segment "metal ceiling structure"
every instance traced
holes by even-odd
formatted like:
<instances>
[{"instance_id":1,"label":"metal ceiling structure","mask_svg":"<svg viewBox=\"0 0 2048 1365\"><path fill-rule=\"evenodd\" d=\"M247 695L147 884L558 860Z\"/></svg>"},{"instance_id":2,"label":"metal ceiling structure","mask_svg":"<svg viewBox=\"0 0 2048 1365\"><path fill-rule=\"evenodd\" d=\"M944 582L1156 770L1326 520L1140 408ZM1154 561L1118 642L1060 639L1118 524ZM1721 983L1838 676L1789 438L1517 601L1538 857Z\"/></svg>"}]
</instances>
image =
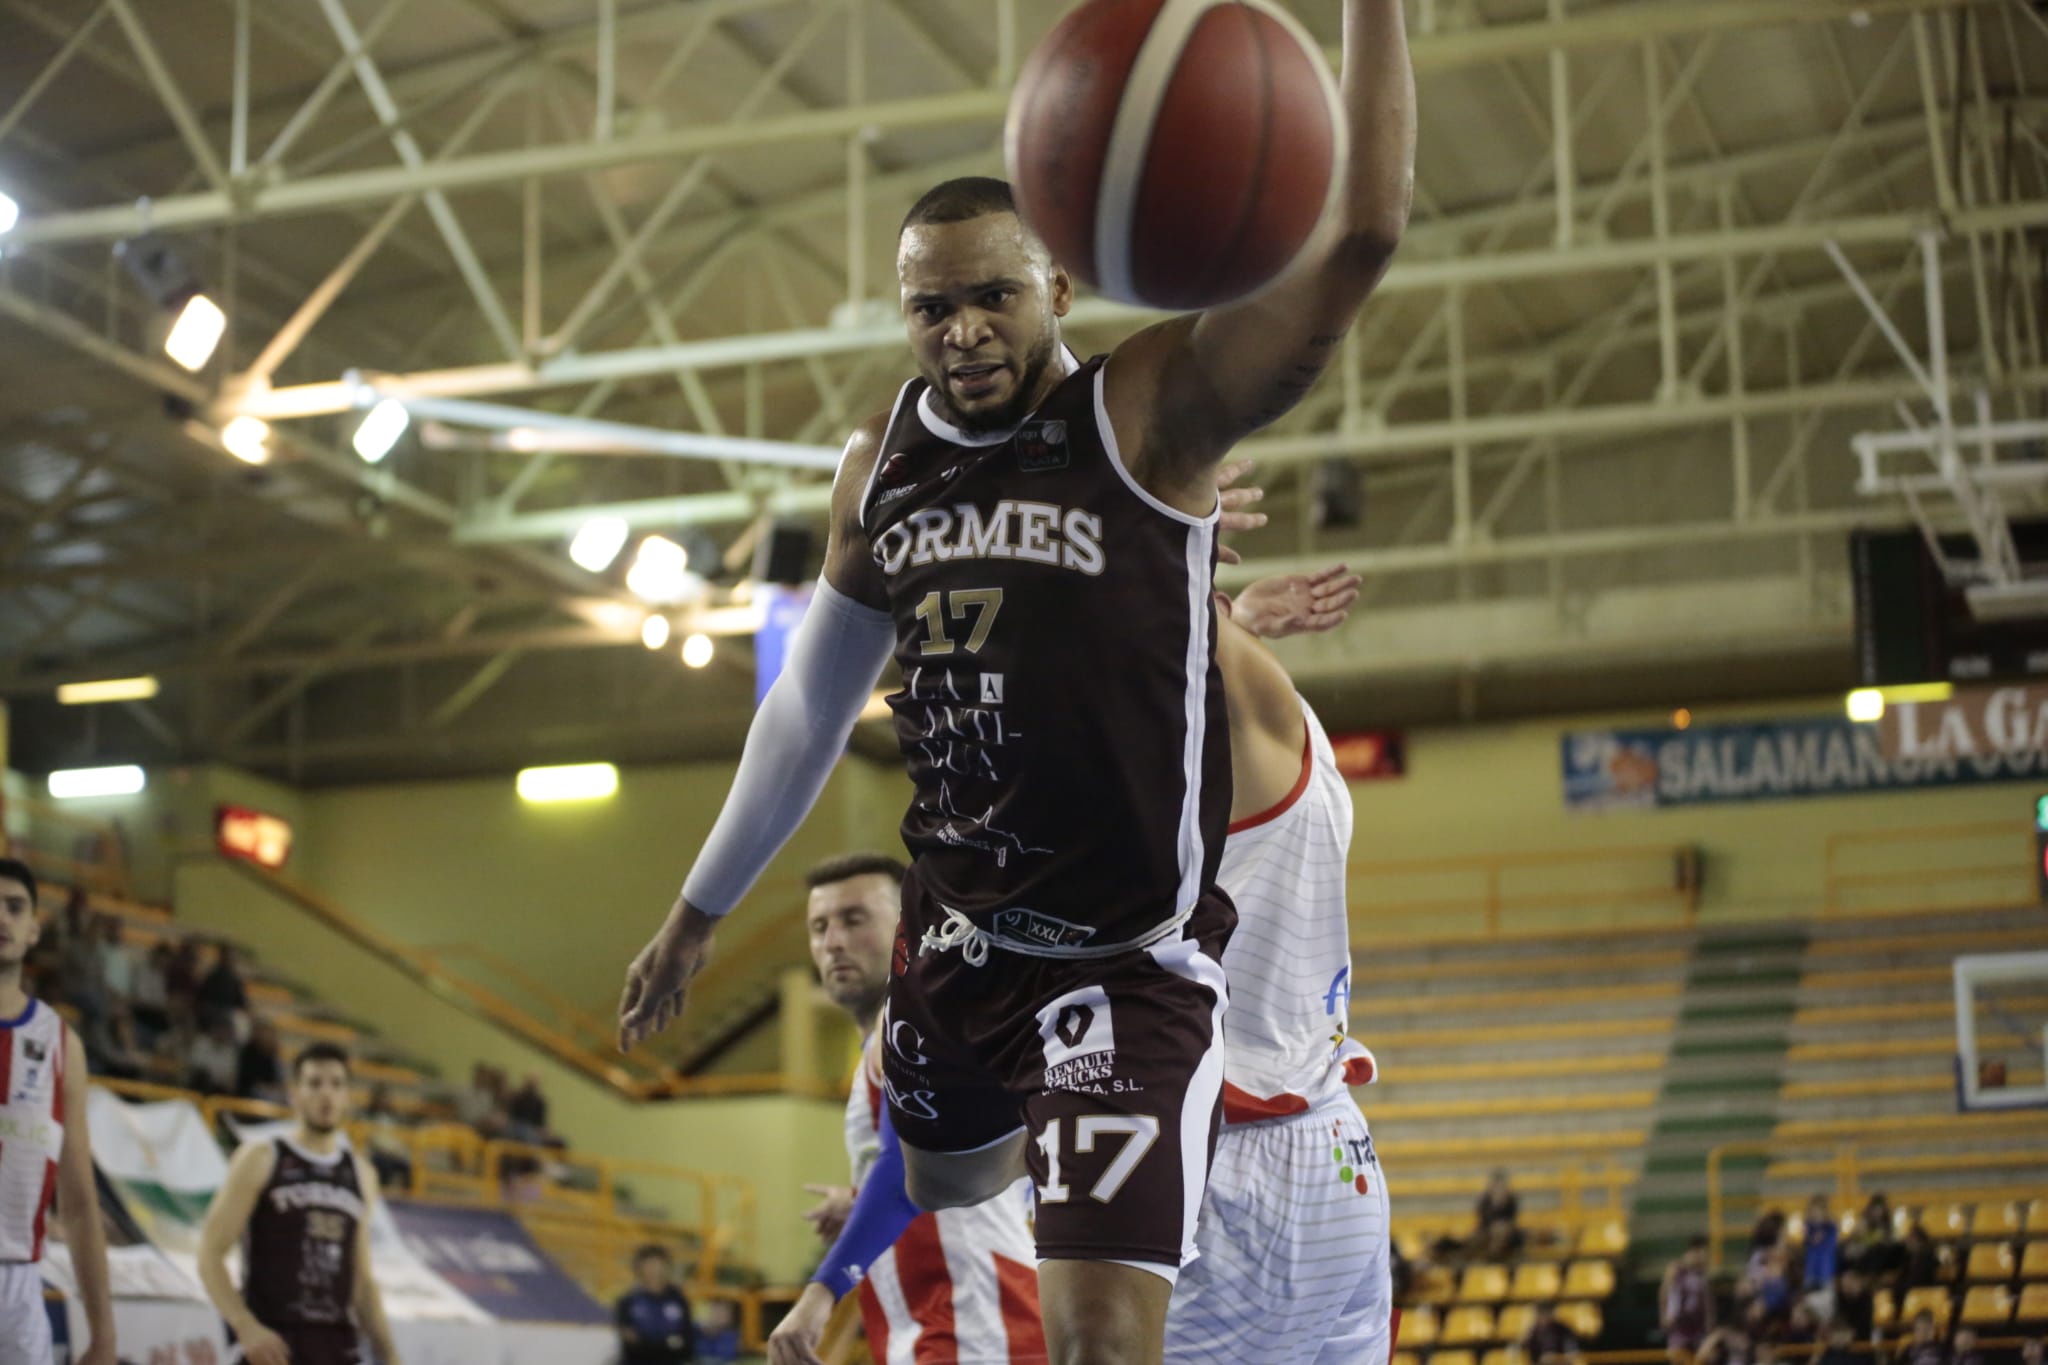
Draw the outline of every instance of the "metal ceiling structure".
<instances>
[{"instance_id":1,"label":"metal ceiling structure","mask_svg":"<svg viewBox=\"0 0 2048 1365\"><path fill-rule=\"evenodd\" d=\"M646 759L735 753L753 695L743 634L700 673L640 646L642 603L567 558L568 537L599 512L685 542L712 582L702 609L744 626L752 549L772 520L819 521L840 432L886 402L908 366L891 283L894 224L917 191L948 175L995 171L1010 74L1065 6L1057 0L0 0L0 188L23 208L0 251L0 684L12 708L15 765L222 759L309 783L473 770L558 758ZM2048 388L2048 14L2037 0L1407 0L1423 109L1416 216L1397 263L1332 375L1283 423L1251 441L1273 522L1243 538L1244 575L1344 559L1369 578L1365 609L1338 635L1292 645L1290 661L1336 724L1383 723L1795 693L1848 680L1847 530L1908 522L1903 502L1858 494L1851 435L1933 416L1931 396L1855 292L1861 278L1913 348L1945 313L1944 385L1961 410L2038 420ZM195 375L163 357L164 311L120 269L117 245L147 231L171 240L229 316L221 354ZM414 429L381 465L348 449L370 394L415 402ZM158 700L60 711L56 683L149 671L163 680ZM1105 349L1146 317L1085 297L1068 325L1076 350ZM227 456L219 428L238 413L273 423L273 458L257 469ZM1338 5L1292 0L1310 30L1334 45Z\"/></svg>"}]
</instances>

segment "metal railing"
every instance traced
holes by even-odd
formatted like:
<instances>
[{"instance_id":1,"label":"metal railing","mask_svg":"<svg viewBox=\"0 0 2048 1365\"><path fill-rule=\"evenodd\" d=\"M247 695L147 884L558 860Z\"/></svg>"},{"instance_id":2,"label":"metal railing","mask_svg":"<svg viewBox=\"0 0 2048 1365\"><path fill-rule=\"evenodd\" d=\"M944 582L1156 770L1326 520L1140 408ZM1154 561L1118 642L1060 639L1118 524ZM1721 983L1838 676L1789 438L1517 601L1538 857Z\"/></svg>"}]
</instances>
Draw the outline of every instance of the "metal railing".
<instances>
[{"instance_id":1,"label":"metal railing","mask_svg":"<svg viewBox=\"0 0 2048 1365\"><path fill-rule=\"evenodd\" d=\"M2000 821L1845 831L1830 835L1824 847L1822 909L1826 916L2030 907L2038 904L2033 871L2034 848L2031 827L2025 822ZM1939 866L1918 865L1901 853L1918 853L1930 844L1945 846Z\"/></svg>"},{"instance_id":2,"label":"metal railing","mask_svg":"<svg viewBox=\"0 0 2048 1365\"><path fill-rule=\"evenodd\" d=\"M1662 845L1522 852L1425 859L1352 861L1347 870L1353 934L1365 937L1373 927L1414 917L1426 920L1444 938L1494 937L1588 927L1587 912L1604 912L1611 928L1686 927L1697 919L1700 882L1696 849L1686 846Z\"/></svg>"}]
</instances>

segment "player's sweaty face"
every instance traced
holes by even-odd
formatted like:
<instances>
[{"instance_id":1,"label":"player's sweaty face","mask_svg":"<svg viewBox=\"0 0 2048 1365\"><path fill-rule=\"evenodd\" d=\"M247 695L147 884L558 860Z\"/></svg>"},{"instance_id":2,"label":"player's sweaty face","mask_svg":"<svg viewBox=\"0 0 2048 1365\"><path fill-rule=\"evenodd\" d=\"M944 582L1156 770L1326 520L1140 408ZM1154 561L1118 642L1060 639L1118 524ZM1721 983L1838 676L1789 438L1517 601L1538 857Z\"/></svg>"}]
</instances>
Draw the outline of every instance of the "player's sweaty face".
<instances>
[{"instance_id":1,"label":"player's sweaty face","mask_svg":"<svg viewBox=\"0 0 2048 1365\"><path fill-rule=\"evenodd\" d=\"M1058 339L1057 319L1071 307L1072 285L1014 214L994 213L957 223L913 225L902 233L898 256L900 294L908 335L920 372L957 425L972 431L998 430L1015 424L1040 402Z\"/></svg>"},{"instance_id":2,"label":"player's sweaty face","mask_svg":"<svg viewBox=\"0 0 2048 1365\"><path fill-rule=\"evenodd\" d=\"M315 1132L331 1131L345 1122L350 1104L349 1071L337 1062L323 1060L309 1062L300 1068L292 1086L293 1106L301 1122Z\"/></svg>"},{"instance_id":3,"label":"player's sweaty face","mask_svg":"<svg viewBox=\"0 0 2048 1365\"><path fill-rule=\"evenodd\" d=\"M861 1017L879 1009L886 991L892 950L900 911L900 890L891 878L878 872L845 879L812 889L806 912L811 955L827 993L841 1008Z\"/></svg>"},{"instance_id":4,"label":"player's sweaty face","mask_svg":"<svg viewBox=\"0 0 2048 1365\"><path fill-rule=\"evenodd\" d=\"M38 941L40 934L40 921L24 884L10 878L0 878L0 964L13 965L21 963Z\"/></svg>"}]
</instances>

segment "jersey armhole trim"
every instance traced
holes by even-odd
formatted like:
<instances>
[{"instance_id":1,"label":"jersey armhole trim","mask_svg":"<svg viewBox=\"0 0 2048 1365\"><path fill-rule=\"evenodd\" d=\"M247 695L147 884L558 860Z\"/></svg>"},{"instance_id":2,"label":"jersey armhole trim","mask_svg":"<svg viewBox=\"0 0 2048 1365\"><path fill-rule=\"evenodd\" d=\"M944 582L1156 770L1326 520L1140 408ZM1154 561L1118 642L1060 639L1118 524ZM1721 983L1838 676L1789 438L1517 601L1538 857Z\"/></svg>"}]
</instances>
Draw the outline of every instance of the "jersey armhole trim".
<instances>
[{"instance_id":1,"label":"jersey armhole trim","mask_svg":"<svg viewBox=\"0 0 2048 1365\"><path fill-rule=\"evenodd\" d=\"M1120 450L1106 406L1106 377L1108 360L1097 368L1093 386L1093 401L1099 436L1113 467L1126 487L1147 506L1173 520L1190 527L1214 527L1220 519L1221 502L1219 493L1216 504L1206 516L1193 516L1169 505L1144 488L1128 469Z\"/></svg>"},{"instance_id":2,"label":"jersey armhole trim","mask_svg":"<svg viewBox=\"0 0 2048 1365\"><path fill-rule=\"evenodd\" d=\"M908 395L918 381L914 378L904 382L893 405L873 464L864 486L859 506L859 518L864 527L870 507L876 481L880 470L889 457L889 447Z\"/></svg>"},{"instance_id":3,"label":"jersey armhole trim","mask_svg":"<svg viewBox=\"0 0 2048 1365\"><path fill-rule=\"evenodd\" d=\"M1233 836L1277 819L1297 804L1308 788L1313 771L1314 757L1313 732L1305 727L1301 768L1293 787L1278 803L1261 812L1230 823L1227 829L1227 836Z\"/></svg>"}]
</instances>

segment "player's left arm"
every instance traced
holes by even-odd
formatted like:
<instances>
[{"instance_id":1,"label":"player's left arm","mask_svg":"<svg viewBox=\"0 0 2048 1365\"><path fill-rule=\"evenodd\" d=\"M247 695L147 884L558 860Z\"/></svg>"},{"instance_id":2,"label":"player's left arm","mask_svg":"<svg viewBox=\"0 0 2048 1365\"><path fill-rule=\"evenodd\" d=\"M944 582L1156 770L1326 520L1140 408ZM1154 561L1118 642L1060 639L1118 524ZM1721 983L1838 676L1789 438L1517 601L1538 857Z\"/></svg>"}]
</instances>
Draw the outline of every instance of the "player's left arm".
<instances>
[{"instance_id":1,"label":"player's left arm","mask_svg":"<svg viewBox=\"0 0 2048 1365\"><path fill-rule=\"evenodd\" d=\"M373 1165L359 1155L352 1155L357 1165L359 1186L363 1194L364 1213L358 1224L354 1281L351 1298L359 1329L369 1337L380 1365L400 1365L371 1262L371 1221L380 1197L380 1184Z\"/></svg>"},{"instance_id":2,"label":"player's left arm","mask_svg":"<svg viewBox=\"0 0 2048 1365\"><path fill-rule=\"evenodd\" d=\"M1389 265L1407 223L1412 198L1416 131L1415 85L1406 36L1403 0L1344 0L1342 92L1350 149L1331 225L1314 258L1299 265L1292 275L1247 301L1161 324L1127 340L1111 361L1108 403L1119 437L1148 436L1131 454L1138 478L1153 492L1190 509L1209 505L1207 482L1215 465L1238 440L1289 412L1314 385Z\"/></svg>"},{"instance_id":3,"label":"player's left arm","mask_svg":"<svg viewBox=\"0 0 2048 1365\"><path fill-rule=\"evenodd\" d=\"M77 1365L114 1365L117 1360L107 1253L90 1142L88 1111L90 1077L84 1047L76 1032L66 1028L62 1087L65 1125L58 1167L58 1210L90 1332L89 1349L74 1358Z\"/></svg>"}]
</instances>

